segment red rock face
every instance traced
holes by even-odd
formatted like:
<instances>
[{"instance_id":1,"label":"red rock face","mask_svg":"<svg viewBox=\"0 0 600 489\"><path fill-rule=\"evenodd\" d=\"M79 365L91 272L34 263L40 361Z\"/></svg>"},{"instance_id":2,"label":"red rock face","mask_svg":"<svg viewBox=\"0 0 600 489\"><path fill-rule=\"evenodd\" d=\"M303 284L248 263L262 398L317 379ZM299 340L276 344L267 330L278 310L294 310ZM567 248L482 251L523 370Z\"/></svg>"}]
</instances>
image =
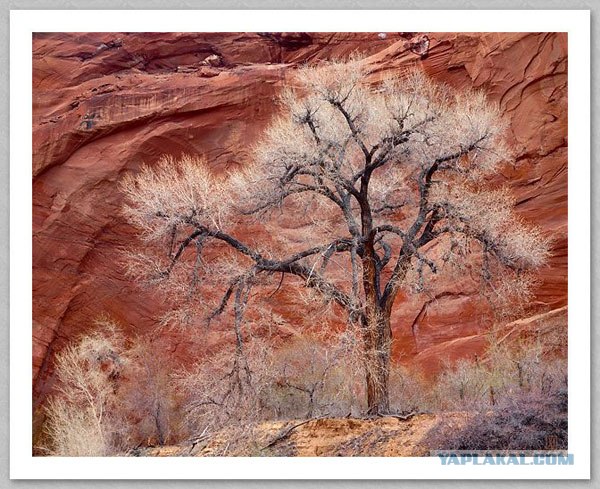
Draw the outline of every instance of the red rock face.
<instances>
[{"instance_id":1,"label":"red rock face","mask_svg":"<svg viewBox=\"0 0 600 489\"><path fill-rule=\"evenodd\" d=\"M40 34L33 37L33 359L34 402L42 400L51 383L52 355L68 341L92 327L94 319L104 314L115 318L135 333L153 328L162 300L125 279L119 261L119 251L135 241L135 232L119 215L122 197L116 185L123 173L157 160L162 154L202 153L217 169L241 167L251 158L251 147L276 111L274 97L298 63L339 57L357 51L369 56L375 76L417 65L433 77L456 87L479 87L500 104L510 122L511 138L517 155L514 165L505 169L500 179L515 191L523 217L541 226L554 240L551 263L541 273L542 282L536 297L539 312L567 305L567 34L544 33L506 34L387 33L331 34L282 33L236 34L128 34L106 33L98 34ZM420 296L397 302L393 318L395 355L409 361L415 357L424 370L431 369L440 356L469 355L483 348L484 305L470 292L450 283L433 302ZM183 360L203 352L182 334L162 333L159 339L174 357ZM205 349L218 340L217 333L203 342Z\"/></svg>"}]
</instances>

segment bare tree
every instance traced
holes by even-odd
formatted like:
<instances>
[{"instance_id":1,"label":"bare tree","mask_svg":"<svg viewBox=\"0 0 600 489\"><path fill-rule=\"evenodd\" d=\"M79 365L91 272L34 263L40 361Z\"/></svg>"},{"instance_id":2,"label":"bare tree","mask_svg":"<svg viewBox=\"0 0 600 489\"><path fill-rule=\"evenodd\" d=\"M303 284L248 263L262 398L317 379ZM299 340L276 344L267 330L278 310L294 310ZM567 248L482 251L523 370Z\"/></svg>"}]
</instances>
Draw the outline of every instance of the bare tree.
<instances>
[{"instance_id":1,"label":"bare tree","mask_svg":"<svg viewBox=\"0 0 600 489\"><path fill-rule=\"evenodd\" d=\"M123 189L129 199L124 213L140 230L147 249L129 256L130 269L138 278L165 288L165 294L180 305L192 303L205 309L207 318L217 317L233 302L237 350L241 359L243 347L242 323L251 288L270 277L281 285L285 276L295 277L299 284L345 311L349 322L361 330L369 415L389 412L389 379L392 332L389 318L401 287L420 292L440 270L466 264L468 255L476 255L483 282L504 298L506 291L525 299L532 282L527 272L546 263L549 245L538 229L523 222L514 212L514 200L506 189L490 187L490 178L510 155L504 143L504 129L500 109L478 91L456 92L413 71L369 85L366 61L353 59L347 62L330 62L296 71L297 87L283 90L281 115L273 121L257 148L255 162L229 175L217 176L201 158L185 157L178 161L166 156L155 168L146 167L124 179ZM235 226L249 219L258 219L269 236L266 243L240 239ZM197 294L202 283L208 283L210 276L224 284L222 298L210 310L210 293ZM291 235L278 224L287 215L304 222L302 239ZM198 310L179 308L170 320L181 321L198 314ZM156 243L165 243L167 253L157 254Z\"/></svg>"}]
</instances>

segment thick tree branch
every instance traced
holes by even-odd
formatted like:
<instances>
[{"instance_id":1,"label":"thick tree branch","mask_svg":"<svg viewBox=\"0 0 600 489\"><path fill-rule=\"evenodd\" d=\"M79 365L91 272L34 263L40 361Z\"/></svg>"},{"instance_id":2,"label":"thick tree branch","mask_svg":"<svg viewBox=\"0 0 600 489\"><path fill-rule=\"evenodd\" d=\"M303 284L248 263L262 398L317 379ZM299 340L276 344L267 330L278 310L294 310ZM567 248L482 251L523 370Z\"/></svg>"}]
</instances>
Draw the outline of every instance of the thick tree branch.
<instances>
[{"instance_id":1,"label":"thick tree branch","mask_svg":"<svg viewBox=\"0 0 600 489\"><path fill-rule=\"evenodd\" d=\"M355 307L354 301L346 294L311 268L302 265L298 262L304 258L324 252L333 246L336 251L349 251L352 242L345 239L338 239L331 243L300 252L285 259L281 260L266 259L259 253L232 236L219 230L212 230L194 221L188 223L195 225L198 231L225 243L237 251L253 260L257 271L289 273L303 279L305 286L318 290L349 311L353 311Z\"/></svg>"},{"instance_id":2,"label":"thick tree branch","mask_svg":"<svg viewBox=\"0 0 600 489\"><path fill-rule=\"evenodd\" d=\"M371 160L371 155L369 151L364 143L359 136L359 132L354 123L351 116L340 101L331 101L330 103L336 108L338 109L343 116L351 132L353 138L360 148L363 153L368 164Z\"/></svg>"}]
</instances>

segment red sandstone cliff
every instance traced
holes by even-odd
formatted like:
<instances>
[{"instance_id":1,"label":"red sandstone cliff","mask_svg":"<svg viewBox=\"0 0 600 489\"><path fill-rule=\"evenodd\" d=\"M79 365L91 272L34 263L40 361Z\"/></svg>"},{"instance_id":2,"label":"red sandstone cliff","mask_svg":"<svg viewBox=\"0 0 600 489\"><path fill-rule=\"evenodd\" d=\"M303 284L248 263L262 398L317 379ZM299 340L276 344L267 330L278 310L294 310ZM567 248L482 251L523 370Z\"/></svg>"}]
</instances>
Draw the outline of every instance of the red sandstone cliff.
<instances>
[{"instance_id":1,"label":"red sandstone cliff","mask_svg":"<svg viewBox=\"0 0 600 489\"><path fill-rule=\"evenodd\" d=\"M550 33L500 34L393 33L325 34L264 33L256 34L130 34L104 33L100 34L38 34L33 39L33 343L34 400L42 399L50 378L52 354L70 338L87 329L98 316L106 313L138 332L153 326L161 301L124 279L117 262L119 250L134 240L134 231L118 216L121 199L116 183L124 172L157 160L162 154L205 153L217 169L244 165L250 156L250 147L275 112L274 97L297 63L346 55L357 50L368 56L376 74L417 64L433 77L457 87L480 86L503 107L511 124L511 135L517 156L515 164L506 168L502 176L518 196L518 210L555 238L551 264L542 271L542 284L537 292L538 312L559 308L567 304L567 35ZM469 292L450 284L435 302L416 297L394 312L395 353L422 363L426 370L441 356L465 355L483 348L482 304ZM185 337L169 332L160 339L173 354L182 358L189 354Z\"/></svg>"}]
</instances>

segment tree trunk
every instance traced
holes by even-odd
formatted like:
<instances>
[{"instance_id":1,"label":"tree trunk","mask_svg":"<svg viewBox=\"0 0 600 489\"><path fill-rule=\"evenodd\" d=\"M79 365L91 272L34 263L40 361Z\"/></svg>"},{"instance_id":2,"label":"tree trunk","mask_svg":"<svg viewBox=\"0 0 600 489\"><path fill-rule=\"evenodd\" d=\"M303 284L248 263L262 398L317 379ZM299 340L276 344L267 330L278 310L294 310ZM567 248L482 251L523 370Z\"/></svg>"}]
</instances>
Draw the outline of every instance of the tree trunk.
<instances>
[{"instance_id":1,"label":"tree trunk","mask_svg":"<svg viewBox=\"0 0 600 489\"><path fill-rule=\"evenodd\" d=\"M366 381L367 393L367 415L381 415L390 413L389 396L389 383L391 344L391 338L390 317L379 309L376 314L371 314L367 316L364 332Z\"/></svg>"}]
</instances>

